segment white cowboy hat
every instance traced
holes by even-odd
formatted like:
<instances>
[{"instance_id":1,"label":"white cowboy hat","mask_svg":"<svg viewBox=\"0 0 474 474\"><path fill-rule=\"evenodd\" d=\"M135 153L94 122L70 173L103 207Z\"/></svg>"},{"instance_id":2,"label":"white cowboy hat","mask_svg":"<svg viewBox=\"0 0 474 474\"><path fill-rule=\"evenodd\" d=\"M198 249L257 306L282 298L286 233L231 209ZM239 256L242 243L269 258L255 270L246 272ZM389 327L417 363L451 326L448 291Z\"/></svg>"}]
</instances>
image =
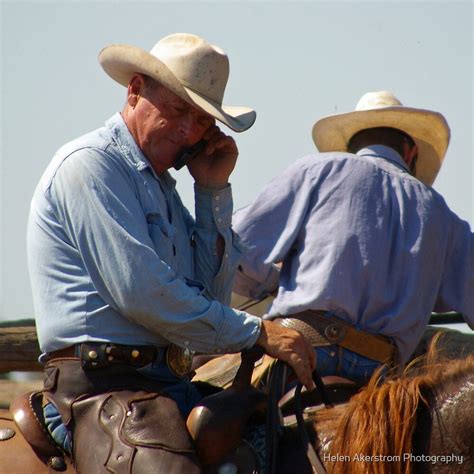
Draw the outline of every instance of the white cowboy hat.
<instances>
[{"instance_id":1,"label":"white cowboy hat","mask_svg":"<svg viewBox=\"0 0 474 474\"><path fill-rule=\"evenodd\" d=\"M111 45L104 48L99 54L99 62L107 74L122 85L127 86L134 73L141 73L151 77L159 82L187 102L208 113L233 130L239 132L246 130L252 126L256 118L255 111L247 107L235 107L222 105L223 97L229 74L229 63L227 55L219 48L192 34L178 33L167 36L156 43L149 53L140 48L128 45Z\"/></svg>"},{"instance_id":2,"label":"white cowboy hat","mask_svg":"<svg viewBox=\"0 0 474 474\"><path fill-rule=\"evenodd\" d=\"M425 184L432 185L439 171L449 143L450 135L450 130L446 120L442 114L428 110L406 107L389 91L379 91L366 93L359 101L354 112L339 114L326 117L316 122L312 131L313 140L320 152L339 151L347 151L347 146L352 136L363 129L378 127L390 127L398 129L410 135L418 146L418 159L416 165L416 177Z\"/></svg>"}]
</instances>

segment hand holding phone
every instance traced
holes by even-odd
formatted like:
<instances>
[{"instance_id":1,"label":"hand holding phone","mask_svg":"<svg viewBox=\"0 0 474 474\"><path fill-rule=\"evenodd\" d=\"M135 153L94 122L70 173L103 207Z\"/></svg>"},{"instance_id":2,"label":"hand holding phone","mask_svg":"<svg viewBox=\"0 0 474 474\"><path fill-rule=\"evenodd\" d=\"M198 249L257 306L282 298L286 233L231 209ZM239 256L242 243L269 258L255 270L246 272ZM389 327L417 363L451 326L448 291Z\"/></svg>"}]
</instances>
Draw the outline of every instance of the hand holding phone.
<instances>
[{"instance_id":1,"label":"hand holding phone","mask_svg":"<svg viewBox=\"0 0 474 474\"><path fill-rule=\"evenodd\" d=\"M229 177L233 170L238 156L238 150L233 138L223 133L218 127L214 125L208 129L200 141L193 146L178 157L175 167L186 165L190 173L197 184L206 187L223 187L227 185ZM192 159L197 156L197 159Z\"/></svg>"},{"instance_id":2,"label":"hand holding phone","mask_svg":"<svg viewBox=\"0 0 474 474\"><path fill-rule=\"evenodd\" d=\"M174 169L178 170L182 169L190 160L194 158L202 152L207 145L207 141L203 139L191 147L183 151L178 157L175 162Z\"/></svg>"}]
</instances>

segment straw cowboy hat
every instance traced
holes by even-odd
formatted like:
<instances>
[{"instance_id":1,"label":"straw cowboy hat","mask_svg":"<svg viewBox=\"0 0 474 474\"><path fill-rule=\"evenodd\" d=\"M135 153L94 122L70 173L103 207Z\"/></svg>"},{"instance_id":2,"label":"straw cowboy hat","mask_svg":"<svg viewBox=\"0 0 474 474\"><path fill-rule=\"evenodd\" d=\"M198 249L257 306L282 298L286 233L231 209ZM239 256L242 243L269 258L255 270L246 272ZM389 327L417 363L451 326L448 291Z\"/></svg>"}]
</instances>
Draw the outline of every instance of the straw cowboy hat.
<instances>
[{"instance_id":1,"label":"straw cowboy hat","mask_svg":"<svg viewBox=\"0 0 474 474\"><path fill-rule=\"evenodd\" d=\"M450 140L450 130L446 120L442 114L428 110L406 107L389 91L379 91L366 93L359 101L354 112L339 114L326 117L316 122L312 131L313 140L320 152L339 151L347 151L347 146L352 136L363 129L378 127L390 127L398 129L410 135L418 146L418 158L416 166L416 177L425 184L432 185L438 173L444 158Z\"/></svg>"},{"instance_id":2,"label":"straw cowboy hat","mask_svg":"<svg viewBox=\"0 0 474 474\"><path fill-rule=\"evenodd\" d=\"M246 130L252 126L256 118L255 111L247 107L236 107L222 105L223 97L229 74L229 63L227 55L219 48L192 34L178 33L167 36L156 43L149 53L140 48L128 45L111 45L103 49L99 54L99 62L107 74L122 85L127 86L134 73L141 73L151 77L172 91L182 99L208 113L233 130L239 132Z\"/></svg>"}]
</instances>

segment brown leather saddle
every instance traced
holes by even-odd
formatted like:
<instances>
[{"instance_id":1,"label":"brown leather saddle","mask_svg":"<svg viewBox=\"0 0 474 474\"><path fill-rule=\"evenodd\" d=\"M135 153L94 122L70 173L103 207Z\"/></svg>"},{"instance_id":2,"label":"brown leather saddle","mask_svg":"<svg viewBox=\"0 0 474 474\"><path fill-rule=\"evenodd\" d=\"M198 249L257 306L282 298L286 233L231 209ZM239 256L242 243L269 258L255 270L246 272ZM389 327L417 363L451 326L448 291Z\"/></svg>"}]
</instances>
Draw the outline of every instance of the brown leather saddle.
<instances>
[{"instance_id":1,"label":"brown leather saddle","mask_svg":"<svg viewBox=\"0 0 474 474\"><path fill-rule=\"evenodd\" d=\"M31 473L38 474L60 472L74 474L75 471L70 461L60 450L54 442L45 427L42 406L42 392L31 392L18 397L11 403L10 412L4 410L0 415L0 473Z\"/></svg>"}]
</instances>

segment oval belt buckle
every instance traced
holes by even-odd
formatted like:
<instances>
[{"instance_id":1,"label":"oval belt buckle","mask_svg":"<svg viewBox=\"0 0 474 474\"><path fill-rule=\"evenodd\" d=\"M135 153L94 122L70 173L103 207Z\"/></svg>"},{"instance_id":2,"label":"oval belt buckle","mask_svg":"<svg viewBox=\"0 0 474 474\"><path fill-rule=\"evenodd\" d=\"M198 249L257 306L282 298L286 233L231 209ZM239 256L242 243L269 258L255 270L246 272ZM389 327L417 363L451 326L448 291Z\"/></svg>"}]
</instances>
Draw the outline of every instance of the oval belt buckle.
<instances>
[{"instance_id":1,"label":"oval belt buckle","mask_svg":"<svg viewBox=\"0 0 474 474\"><path fill-rule=\"evenodd\" d=\"M342 341L344 339L345 335L345 328L340 325L336 323L334 323L329 325L325 328L324 333L327 339L332 343L338 343Z\"/></svg>"},{"instance_id":2,"label":"oval belt buckle","mask_svg":"<svg viewBox=\"0 0 474 474\"><path fill-rule=\"evenodd\" d=\"M190 374L193 360L194 352L186 348L182 348L174 344L170 344L167 348L166 353L166 362L168 367L173 374L179 378L183 378Z\"/></svg>"}]
</instances>

